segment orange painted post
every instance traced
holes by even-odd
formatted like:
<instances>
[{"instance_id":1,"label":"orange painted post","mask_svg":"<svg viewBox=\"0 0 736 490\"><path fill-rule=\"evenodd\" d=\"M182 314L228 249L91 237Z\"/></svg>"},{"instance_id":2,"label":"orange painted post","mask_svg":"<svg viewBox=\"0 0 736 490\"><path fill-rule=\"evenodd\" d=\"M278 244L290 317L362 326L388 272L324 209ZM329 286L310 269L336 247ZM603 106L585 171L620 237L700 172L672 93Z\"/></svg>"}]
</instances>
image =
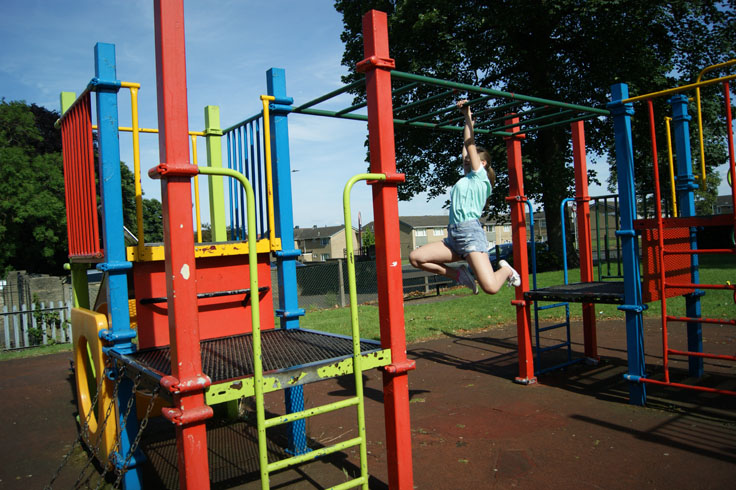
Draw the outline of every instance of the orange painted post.
<instances>
[{"instance_id":1,"label":"orange painted post","mask_svg":"<svg viewBox=\"0 0 736 490\"><path fill-rule=\"evenodd\" d=\"M511 213L514 266L521 277L521 285L515 289L515 299L511 303L517 307L517 326L519 369L519 375L514 381L524 384L530 384L535 383L534 368L531 339L531 322L530 307L524 298L524 292L529 290L529 272L525 212L525 204L526 198L523 187L523 176L521 150L521 141L525 135L517 133L513 136L503 137L506 141L509 176L509 197L505 198L510 203ZM518 125L520 119L515 115L511 115L505 122L505 126Z\"/></svg>"},{"instance_id":2,"label":"orange painted post","mask_svg":"<svg viewBox=\"0 0 736 490\"><path fill-rule=\"evenodd\" d=\"M174 392L174 407L162 410L163 415L176 425L178 465L180 489L209 489L209 477L205 420L212 416L212 409L204 403L204 391L211 381L202 372L197 301L196 272L192 219L191 178L197 174L197 168L190 164L188 126L184 20L183 0L154 0L154 14L157 80L160 165L149 170L150 177L161 179L168 317L171 346L171 375L161 380L164 388Z\"/></svg>"},{"instance_id":3,"label":"orange painted post","mask_svg":"<svg viewBox=\"0 0 736 490\"><path fill-rule=\"evenodd\" d=\"M578 244L580 259L581 282L592 282L594 278L592 252L592 244L590 224L590 213L586 153L584 127L584 121L572 122L572 137L576 199L577 206ZM584 348L585 356L589 359L598 360L597 349L595 305L591 303L582 303L584 338Z\"/></svg>"},{"instance_id":4,"label":"orange painted post","mask_svg":"<svg viewBox=\"0 0 736 490\"><path fill-rule=\"evenodd\" d=\"M373 198L380 330L382 347L392 350L392 364L386 367L383 374L383 386L389 480L389 489L413 490L413 480L408 383L408 371L415 368L414 361L407 359L404 325L403 292L400 249L397 182L404 178L396 173L391 84L391 71L394 67L394 62L389 56L387 17L385 13L371 10L363 16L364 53L366 58L358 64L358 70L366 74L366 82L371 173L385 173L388 181L373 183Z\"/></svg>"}]
</instances>

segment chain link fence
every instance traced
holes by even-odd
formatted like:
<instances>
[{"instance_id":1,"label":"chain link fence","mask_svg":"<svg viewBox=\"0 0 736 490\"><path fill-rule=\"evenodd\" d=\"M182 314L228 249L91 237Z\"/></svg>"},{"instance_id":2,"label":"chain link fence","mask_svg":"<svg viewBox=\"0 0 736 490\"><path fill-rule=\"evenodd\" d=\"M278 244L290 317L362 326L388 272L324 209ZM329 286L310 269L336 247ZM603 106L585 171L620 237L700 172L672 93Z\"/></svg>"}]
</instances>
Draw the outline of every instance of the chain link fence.
<instances>
[{"instance_id":1,"label":"chain link fence","mask_svg":"<svg viewBox=\"0 0 736 490\"><path fill-rule=\"evenodd\" d=\"M304 264L296 268L299 307L309 310L349 306L349 292L347 264L345 258L318 263ZM440 288L456 286L456 282L441 276L430 274L407 265L402 267L403 287L404 295L420 295L434 293L439 295ZM357 303L362 304L376 301L378 296L376 265L375 261L356 261L355 268L357 296ZM278 308L279 295L277 274L276 270L272 270L272 279L274 306Z\"/></svg>"}]
</instances>

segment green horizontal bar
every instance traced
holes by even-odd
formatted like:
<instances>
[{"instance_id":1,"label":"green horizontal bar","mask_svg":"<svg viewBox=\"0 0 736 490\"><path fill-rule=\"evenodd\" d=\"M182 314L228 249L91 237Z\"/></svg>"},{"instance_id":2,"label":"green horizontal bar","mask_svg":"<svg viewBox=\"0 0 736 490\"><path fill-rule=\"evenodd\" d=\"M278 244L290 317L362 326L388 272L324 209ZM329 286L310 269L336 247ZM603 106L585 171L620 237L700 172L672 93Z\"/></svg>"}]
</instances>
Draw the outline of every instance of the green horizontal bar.
<instances>
[{"instance_id":1,"label":"green horizontal bar","mask_svg":"<svg viewBox=\"0 0 736 490\"><path fill-rule=\"evenodd\" d=\"M320 103L350 90L365 83L365 78L362 78L352 83L338 89L328 93L322 96L307 102L294 109L294 112L301 112L302 110Z\"/></svg>"},{"instance_id":2,"label":"green horizontal bar","mask_svg":"<svg viewBox=\"0 0 736 490\"><path fill-rule=\"evenodd\" d=\"M335 112L315 109L305 109L303 110L297 111L302 114L314 115L326 117L331 117L364 121L368 121L368 116L357 114L345 114L339 115ZM457 126L448 126L434 123L411 122L401 119L393 119L394 124L399 125L425 128L432 129L448 130L452 131L461 132L464 128ZM499 136L512 136L512 133L504 132L492 132L488 130L479 129L474 132L481 134L491 134Z\"/></svg>"},{"instance_id":3,"label":"green horizontal bar","mask_svg":"<svg viewBox=\"0 0 736 490\"><path fill-rule=\"evenodd\" d=\"M352 112L363 107L367 106L367 101L362 102L338 111L336 114L339 115ZM416 81L412 83L408 84L401 87L392 91L392 96L395 96L407 91L419 85Z\"/></svg>"},{"instance_id":4,"label":"green horizontal bar","mask_svg":"<svg viewBox=\"0 0 736 490\"><path fill-rule=\"evenodd\" d=\"M580 116L556 122L530 128L524 129L523 131L519 131L519 133L528 133L551 127L557 126L570 123L593 118L596 115L586 114Z\"/></svg>"},{"instance_id":5,"label":"green horizontal bar","mask_svg":"<svg viewBox=\"0 0 736 490\"><path fill-rule=\"evenodd\" d=\"M528 125L533 122L541 121L563 115L567 115L571 113L576 112L571 110L563 110L555 113L522 120L519 121L519 124L511 124L495 127L490 130L503 130L510 129L515 127Z\"/></svg>"},{"instance_id":6,"label":"green horizontal bar","mask_svg":"<svg viewBox=\"0 0 736 490\"><path fill-rule=\"evenodd\" d=\"M357 478L343 483L332 487L331 486L330 490L346 490L350 488L354 488L368 483L367 478L362 476Z\"/></svg>"},{"instance_id":7,"label":"green horizontal bar","mask_svg":"<svg viewBox=\"0 0 736 490\"><path fill-rule=\"evenodd\" d=\"M267 469L269 473L302 463L352 447L360 444L362 440L361 436L345 441L341 442L329 447L317 449L307 453L278 461L268 464Z\"/></svg>"},{"instance_id":8,"label":"green horizontal bar","mask_svg":"<svg viewBox=\"0 0 736 490\"><path fill-rule=\"evenodd\" d=\"M396 113L413 107L417 107L439 99L456 92L457 91L453 89L448 91L428 97L424 99L419 100L394 109L394 113Z\"/></svg>"},{"instance_id":9,"label":"green horizontal bar","mask_svg":"<svg viewBox=\"0 0 736 490\"><path fill-rule=\"evenodd\" d=\"M352 406L356 405L361 401L356 397L349 398L329 404L316 407L302 411L287 414L268 419L265 422L265 427L269 428L313 416L320 415Z\"/></svg>"},{"instance_id":10,"label":"green horizontal bar","mask_svg":"<svg viewBox=\"0 0 736 490\"><path fill-rule=\"evenodd\" d=\"M449 113L457 110L457 106L453 105L433 112L427 115L423 115L409 120L411 122L417 121L443 113ZM464 116L460 115L446 120L441 120L438 124L442 125L451 123L452 122L458 122L464 120ZM492 96L483 96L468 102L470 106L489 100ZM494 110L494 108L489 108L474 113L475 117Z\"/></svg>"},{"instance_id":11,"label":"green horizontal bar","mask_svg":"<svg viewBox=\"0 0 736 490\"><path fill-rule=\"evenodd\" d=\"M227 133L245 125L258 119L262 117L262 112L259 113L254 115L246 119L227 128L222 130L223 136Z\"/></svg>"},{"instance_id":12,"label":"green horizontal bar","mask_svg":"<svg viewBox=\"0 0 736 490\"><path fill-rule=\"evenodd\" d=\"M595 108L586 106L561 102L553 100L529 96L491 89L478 87L472 85L448 81L425 76L407 73L394 70L391 72L391 76L397 78L407 80L422 82L442 87L454 88L471 92L491 95L499 97L515 99L537 104L545 104L568 109L572 109L602 115L610 115L609 110Z\"/></svg>"}]
</instances>

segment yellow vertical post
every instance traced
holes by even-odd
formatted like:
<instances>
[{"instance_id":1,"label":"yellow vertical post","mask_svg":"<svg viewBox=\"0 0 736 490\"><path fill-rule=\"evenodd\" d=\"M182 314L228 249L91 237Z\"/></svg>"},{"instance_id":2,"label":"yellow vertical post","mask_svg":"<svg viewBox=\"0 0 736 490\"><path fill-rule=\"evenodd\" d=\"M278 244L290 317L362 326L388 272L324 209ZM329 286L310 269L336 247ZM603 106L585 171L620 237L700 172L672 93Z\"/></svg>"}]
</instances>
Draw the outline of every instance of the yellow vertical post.
<instances>
[{"instance_id":1,"label":"yellow vertical post","mask_svg":"<svg viewBox=\"0 0 736 490\"><path fill-rule=\"evenodd\" d=\"M665 121L667 137L668 149L669 170L670 176L670 186L672 198L673 212L673 216L676 217L678 216L677 209L677 200L675 188L675 181L673 163L673 154L672 147L671 130L670 123L673 118L665 117Z\"/></svg>"},{"instance_id":2,"label":"yellow vertical post","mask_svg":"<svg viewBox=\"0 0 736 490\"><path fill-rule=\"evenodd\" d=\"M137 256L141 257L143 253L145 241L144 240L144 227L143 222L142 199L141 173L140 166L140 153L138 109L138 87L130 86L131 106L131 116L134 168L134 180L136 213L137 235L138 242L137 245Z\"/></svg>"},{"instance_id":3,"label":"yellow vertical post","mask_svg":"<svg viewBox=\"0 0 736 490\"><path fill-rule=\"evenodd\" d=\"M200 208L199 183L199 176L195 175L193 179L194 187L194 191L195 199L194 197L195 209L196 223L197 243L202 243L201 217ZM191 134L193 165L196 167L198 163L197 152L196 134Z\"/></svg>"},{"instance_id":4,"label":"yellow vertical post","mask_svg":"<svg viewBox=\"0 0 736 490\"><path fill-rule=\"evenodd\" d=\"M265 161L266 171L267 199L268 218L269 228L269 238L272 248L275 247L275 221L274 216L273 193L272 175L271 152L269 109L269 102L275 100L274 96L261 95L261 99L263 104L264 138Z\"/></svg>"}]
</instances>

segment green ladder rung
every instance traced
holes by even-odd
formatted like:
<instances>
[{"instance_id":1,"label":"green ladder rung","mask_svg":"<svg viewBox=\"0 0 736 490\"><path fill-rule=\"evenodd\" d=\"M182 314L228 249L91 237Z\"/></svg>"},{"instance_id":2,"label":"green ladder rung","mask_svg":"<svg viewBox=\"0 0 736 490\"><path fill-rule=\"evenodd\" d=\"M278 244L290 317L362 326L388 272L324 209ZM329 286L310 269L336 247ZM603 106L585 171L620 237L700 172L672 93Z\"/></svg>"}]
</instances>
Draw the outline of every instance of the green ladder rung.
<instances>
[{"instance_id":1,"label":"green ladder rung","mask_svg":"<svg viewBox=\"0 0 736 490\"><path fill-rule=\"evenodd\" d=\"M336 486L330 488L330 490L343 490L345 489L354 488L358 486L367 484L367 477L361 477L348 481Z\"/></svg>"},{"instance_id":2,"label":"green ladder rung","mask_svg":"<svg viewBox=\"0 0 736 490\"><path fill-rule=\"evenodd\" d=\"M290 413L265 420L265 428L269 428L280 425L292 422L313 416L331 412L348 407L357 405L361 402L359 397L352 397L336 402L316 407L303 411Z\"/></svg>"},{"instance_id":3,"label":"green ladder rung","mask_svg":"<svg viewBox=\"0 0 736 490\"><path fill-rule=\"evenodd\" d=\"M274 462L267 465L267 469L268 473L280 470L299 464L316 459L320 457L344 450L348 448L360 445L364 438L361 437L357 437L352 439L341 442L331 446L314 450L310 452Z\"/></svg>"}]
</instances>

